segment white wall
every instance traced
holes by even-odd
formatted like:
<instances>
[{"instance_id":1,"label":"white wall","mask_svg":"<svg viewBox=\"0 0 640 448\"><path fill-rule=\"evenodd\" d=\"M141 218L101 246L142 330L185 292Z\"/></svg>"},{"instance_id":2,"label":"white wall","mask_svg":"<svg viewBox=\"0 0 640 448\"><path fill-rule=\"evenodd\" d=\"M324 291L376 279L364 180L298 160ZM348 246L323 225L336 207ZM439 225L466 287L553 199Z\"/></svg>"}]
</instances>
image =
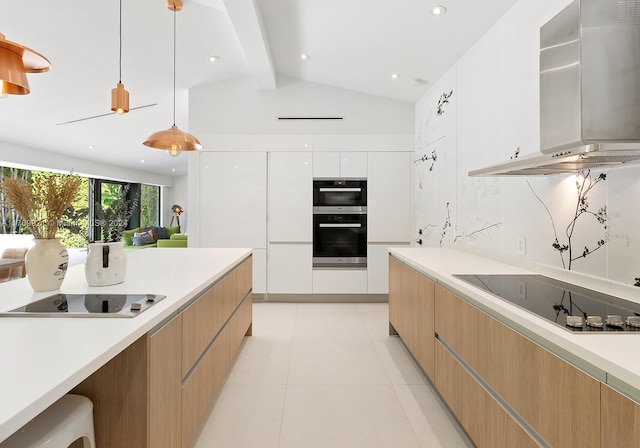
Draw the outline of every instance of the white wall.
<instances>
[{"instance_id":1,"label":"white wall","mask_svg":"<svg viewBox=\"0 0 640 448\"><path fill-rule=\"evenodd\" d=\"M412 103L399 101L291 78L278 77L278 90L268 91L256 90L253 78L243 78L217 84L190 89L190 132L202 139L206 149L210 146L206 134L412 134L414 111ZM344 120L322 121L307 120L285 121L277 120L278 116L300 117L337 116L344 117Z\"/></svg>"},{"instance_id":2,"label":"white wall","mask_svg":"<svg viewBox=\"0 0 640 448\"><path fill-rule=\"evenodd\" d=\"M563 267L561 253L552 246L557 234L559 244L568 244L567 229L575 215L578 194L576 185L584 180L573 175L541 177L491 178L469 178L467 171L507 160L519 149L522 156L539 151L539 94L538 71L539 27L568 4L570 0L520 0L501 20L415 103L415 238L427 246L453 245L466 246L482 253L509 257L530 263L540 271ZM640 225L640 166L590 172L590 181L596 181L602 172L607 178L594 185L587 196L588 212L580 216L573 231L571 245L574 257L570 267L573 271L632 285L640 274L640 238L637 230ZM438 103L443 93L453 92L441 115L437 113ZM526 255L519 254L517 249L520 236L526 239ZM606 222L599 222L595 215L606 206ZM568 269L568 253L564 251L564 269ZM420 159L430 157L435 149L437 161ZM586 246L592 253L580 258Z\"/></svg>"}]
</instances>

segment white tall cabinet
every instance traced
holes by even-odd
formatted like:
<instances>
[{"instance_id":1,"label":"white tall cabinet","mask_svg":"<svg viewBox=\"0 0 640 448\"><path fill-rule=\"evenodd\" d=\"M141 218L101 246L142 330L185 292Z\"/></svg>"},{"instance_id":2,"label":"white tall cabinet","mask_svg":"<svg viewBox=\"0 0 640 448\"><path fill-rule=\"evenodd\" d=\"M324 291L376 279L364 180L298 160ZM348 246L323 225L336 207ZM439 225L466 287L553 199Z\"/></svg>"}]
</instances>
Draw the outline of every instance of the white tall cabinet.
<instances>
[{"instance_id":1,"label":"white tall cabinet","mask_svg":"<svg viewBox=\"0 0 640 448\"><path fill-rule=\"evenodd\" d=\"M253 292L259 294L365 293L385 295L388 291L388 247L409 244L411 235L410 203L411 199L411 151L372 152L250 151L204 151L194 155L197 159L190 162L190 172L194 173L193 185L196 189L192 198L198 205L191 215L195 220L190 227L193 231L193 244L197 247L254 247L253 268ZM366 270L312 270L313 211L313 177L341 177L366 178L368 191L368 266Z\"/></svg>"},{"instance_id":2,"label":"white tall cabinet","mask_svg":"<svg viewBox=\"0 0 640 448\"><path fill-rule=\"evenodd\" d=\"M411 244L411 152L368 152L368 210L367 214L368 226L367 230L368 250L368 293L388 293L388 247Z\"/></svg>"},{"instance_id":3,"label":"white tall cabinet","mask_svg":"<svg viewBox=\"0 0 640 448\"><path fill-rule=\"evenodd\" d=\"M267 203L267 152L201 152L200 156L199 175L200 194L199 199L199 234L201 247L254 247L253 260L253 293L266 293L267 289L266 281Z\"/></svg>"},{"instance_id":4,"label":"white tall cabinet","mask_svg":"<svg viewBox=\"0 0 640 448\"><path fill-rule=\"evenodd\" d=\"M308 294L312 292L312 205L313 201L312 178L313 157L311 151L299 152L269 152L268 184L269 188L268 211L269 215L268 233L269 243L268 266L268 292L276 294L293 293Z\"/></svg>"}]
</instances>

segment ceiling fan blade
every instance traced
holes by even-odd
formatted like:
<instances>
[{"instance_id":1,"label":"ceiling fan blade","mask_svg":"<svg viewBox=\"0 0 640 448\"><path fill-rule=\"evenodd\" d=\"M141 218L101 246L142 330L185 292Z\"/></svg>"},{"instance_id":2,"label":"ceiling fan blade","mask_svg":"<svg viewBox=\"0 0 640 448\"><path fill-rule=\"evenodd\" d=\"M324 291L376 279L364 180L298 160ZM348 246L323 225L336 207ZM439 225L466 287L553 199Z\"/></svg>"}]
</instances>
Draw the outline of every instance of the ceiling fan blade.
<instances>
[{"instance_id":1,"label":"ceiling fan blade","mask_svg":"<svg viewBox=\"0 0 640 448\"><path fill-rule=\"evenodd\" d=\"M113 112L108 112L110 113L107 113L91 116L59 123L55 124L58 125L64 125L83 121L97 118L112 115L117 115ZM131 107L129 111L131 111L150 107L158 105L156 104L158 103L153 103L151 104L145 105L132 108Z\"/></svg>"}]
</instances>

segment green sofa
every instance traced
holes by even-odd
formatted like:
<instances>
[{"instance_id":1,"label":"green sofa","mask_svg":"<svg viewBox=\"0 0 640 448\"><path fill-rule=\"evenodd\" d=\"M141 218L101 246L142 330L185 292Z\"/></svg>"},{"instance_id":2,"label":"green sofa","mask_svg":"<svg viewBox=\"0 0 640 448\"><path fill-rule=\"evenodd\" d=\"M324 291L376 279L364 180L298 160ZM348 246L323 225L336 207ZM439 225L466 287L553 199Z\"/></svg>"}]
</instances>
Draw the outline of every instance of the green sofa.
<instances>
[{"instance_id":1,"label":"green sofa","mask_svg":"<svg viewBox=\"0 0 640 448\"><path fill-rule=\"evenodd\" d=\"M180 230L180 226L176 226L172 227L153 227L156 233L159 237L156 242L144 245L134 245L134 238L135 233L143 232L152 228L138 228L124 231L122 236L123 240L123 249L126 251L132 251L155 247L188 247L187 235L179 234ZM165 235L165 239L161 237Z\"/></svg>"}]
</instances>

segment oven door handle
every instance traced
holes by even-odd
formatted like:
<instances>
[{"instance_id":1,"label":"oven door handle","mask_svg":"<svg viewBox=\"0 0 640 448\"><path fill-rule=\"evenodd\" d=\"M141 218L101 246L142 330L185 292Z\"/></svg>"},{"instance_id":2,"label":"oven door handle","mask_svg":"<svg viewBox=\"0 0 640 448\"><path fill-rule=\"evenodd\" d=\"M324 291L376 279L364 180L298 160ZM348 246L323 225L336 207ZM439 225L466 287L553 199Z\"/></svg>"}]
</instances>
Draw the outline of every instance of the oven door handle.
<instances>
[{"instance_id":1,"label":"oven door handle","mask_svg":"<svg viewBox=\"0 0 640 448\"><path fill-rule=\"evenodd\" d=\"M355 224L322 224L322 223L318 225L321 228L361 228L362 224L359 223Z\"/></svg>"},{"instance_id":2,"label":"oven door handle","mask_svg":"<svg viewBox=\"0 0 640 448\"><path fill-rule=\"evenodd\" d=\"M319 188L320 193L321 192L360 192L363 190L360 188L328 188L323 187Z\"/></svg>"}]
</instances>

